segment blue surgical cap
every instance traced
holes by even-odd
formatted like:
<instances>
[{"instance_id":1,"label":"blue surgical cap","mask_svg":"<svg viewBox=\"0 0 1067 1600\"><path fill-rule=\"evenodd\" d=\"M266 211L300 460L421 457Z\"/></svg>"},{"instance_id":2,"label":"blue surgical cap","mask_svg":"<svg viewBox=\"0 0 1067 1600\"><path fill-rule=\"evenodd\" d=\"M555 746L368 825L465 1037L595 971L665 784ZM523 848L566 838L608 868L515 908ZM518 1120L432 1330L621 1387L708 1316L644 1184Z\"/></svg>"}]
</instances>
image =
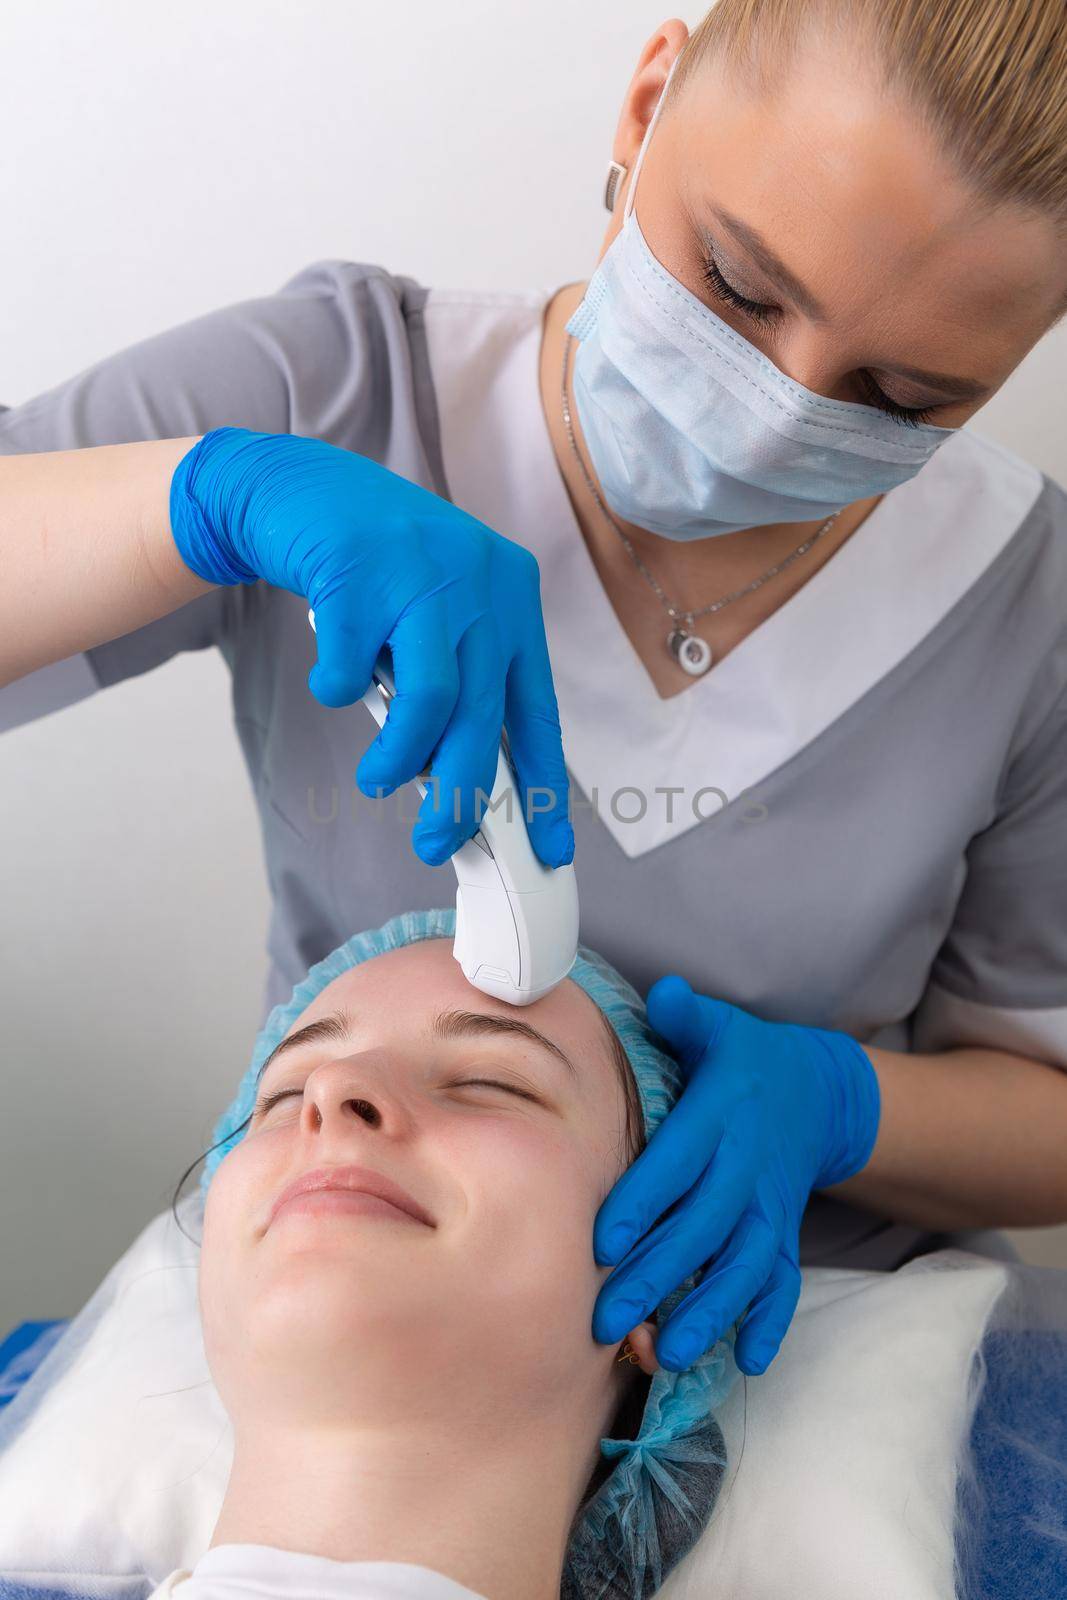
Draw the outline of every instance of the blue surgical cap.
<instances>
[{"instance_id":1,"label":"blue surgical cap","mask_svg":"<svg viewBox=\"0 0 1067 1600\"><path fill-rule=\"evenodd\" d=\"M654 1593L707 1525L725 1474L725 1444L715 1415L736 1376L731 1333L684 1372L677 1373L658 1368L652 1377L638 1434L632 1439L601 1439L601 1455L617 1464L593 1496L580 1507L571 1529L561 1585L561 1600L643 1600ZM204 1199L218 1165L243 1136L253 1108L260 1069L297 1019L326 986L349 969L385 953L426 939L455 937L455 911L451 908L402 913L376 929L356 934L311 968L287 1002L274 1007L258 1036L251 1061L231 1105L217 1123L200 1182ZM627 980L595 952L581 945L569 976L594 1001L620 1040L636 1082L647 1139L652 1136L678 1098L684 1085L680 1069L647 1021L643 1001ZM656 1310L660 1326L700 1278L697 1272L668 1294Z\"/></svg>"}]
</instances>

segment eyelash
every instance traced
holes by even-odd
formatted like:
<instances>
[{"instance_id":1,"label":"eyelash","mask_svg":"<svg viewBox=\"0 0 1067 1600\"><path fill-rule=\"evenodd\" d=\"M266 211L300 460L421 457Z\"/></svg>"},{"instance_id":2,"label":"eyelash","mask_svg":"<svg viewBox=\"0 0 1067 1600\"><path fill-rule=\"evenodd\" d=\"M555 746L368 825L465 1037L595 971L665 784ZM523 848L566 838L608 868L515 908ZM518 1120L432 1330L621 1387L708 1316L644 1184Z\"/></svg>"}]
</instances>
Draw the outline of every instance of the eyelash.
<instances>
[{"instance_id":1,"label":"eyelash","mask_svg":"<svg viewBox=\"0 0 1067 1600\"><path fill-rule=\"evenodd\" d=\"M760 324L773 324L780 314L778 308L755 302L740 294L723 277L713 257L705 255L703 274L709 287L718 298ZM902 407L883 392L867 372L861 371L858 376L872 404L906 425L915 426L928 421L936 407L916 408Z\"/></svg>"},{"instance_id":2,"label":"eyelash","mask_svg":"<svg viewBox=\"0 0 1067 1600\"><path fill-rule=\"evenodd\" d=\"M451 1087L479 1086L494 1087L537 1104L542 1103L537 1097L513 1085L497 1080L476 1079L459 1081ZM274 1092L257 1103L254 1114L263 1115L281 1100L291 1096L302 1096L304 1090L292 1088Z\"/></svg>"}]
</instances>

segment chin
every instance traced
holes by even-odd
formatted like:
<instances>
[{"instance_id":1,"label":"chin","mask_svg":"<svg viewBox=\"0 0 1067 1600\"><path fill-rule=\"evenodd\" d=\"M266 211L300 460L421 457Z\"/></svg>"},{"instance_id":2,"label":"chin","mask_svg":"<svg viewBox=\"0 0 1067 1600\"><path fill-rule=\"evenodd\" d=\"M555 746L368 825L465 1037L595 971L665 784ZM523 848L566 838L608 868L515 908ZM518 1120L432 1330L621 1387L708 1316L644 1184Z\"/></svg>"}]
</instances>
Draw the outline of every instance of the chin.
<instances>
[{"instance_id":1,"label":"chin","mask_svg":"<svg viewBox=\"0 0 1067 1600\"><path fill-rule=\"evenodd\" d=\"M455 1301L458 1291L398 1266L396 1255L369 1260L360 1247L342 1252L335 1248L303 1249L257 1273L242 1304L240 1319L255 1349L290 1343L294 1338L308 1347L328 1344L335 1335L344 1339L361 1338L398 1349L411 1337L412 1348L424 1348L426 1327L441 1320L442 1311Z\"/></svg>"}]
</instances>

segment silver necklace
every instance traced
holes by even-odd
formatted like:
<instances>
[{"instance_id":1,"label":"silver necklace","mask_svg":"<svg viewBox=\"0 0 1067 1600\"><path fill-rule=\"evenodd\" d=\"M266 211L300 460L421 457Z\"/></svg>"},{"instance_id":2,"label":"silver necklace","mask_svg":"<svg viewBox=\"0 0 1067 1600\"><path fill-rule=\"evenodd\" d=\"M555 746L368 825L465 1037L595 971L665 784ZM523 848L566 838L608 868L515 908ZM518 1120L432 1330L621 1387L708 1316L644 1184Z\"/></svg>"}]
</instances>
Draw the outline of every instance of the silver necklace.
<instances>
[{"instance_id":1,"label":"silver necklace","mask_svg":"<svg viewBox=\"0 0 1067 1600\"><path fill-rule=\"evenodd\" d=\"M729 604L758 589L770 579L783 571L813 547L831 527L840 514L840 510L832 514L817 531L802 543L789 555L748 584L697 609L684 611L669 600L658 581L638 554L628 536L604 502L584 463L574 435L567 391L567 362L573 335L566 334L564 349L562 381L562 405L564 424L571 447L586 483L601 512L614 528L635 564L654 591L671 620L672 626L666 640L667 647L673 659L691 676L701 676L709 670L714 660L710 646L704 639L690 630L696 618L714 614Z\"/></svg>"}]
</instances>

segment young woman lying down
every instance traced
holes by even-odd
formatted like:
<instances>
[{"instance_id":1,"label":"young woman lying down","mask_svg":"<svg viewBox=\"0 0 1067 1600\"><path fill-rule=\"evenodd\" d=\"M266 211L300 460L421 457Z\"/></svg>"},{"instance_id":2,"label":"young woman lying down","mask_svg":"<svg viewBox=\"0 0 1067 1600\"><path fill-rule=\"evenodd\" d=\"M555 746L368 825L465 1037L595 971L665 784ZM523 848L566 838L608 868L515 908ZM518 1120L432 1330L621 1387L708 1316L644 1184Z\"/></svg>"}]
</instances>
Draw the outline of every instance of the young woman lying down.
<instances>
[{"instance_id":1,"label":"young woman lying down","mask_svg":"<svg viewBox=\"0 0 1067 1600\"><path fill-rule=\"evenodd\" d=\"M591 1309L609 1270L594 1263L591 1228L600 1203L678 1097L681 1076L648 1027L639 997L615 971L583 948L570 979L521 1012L472 989L450 952L454 912L408 913L339 947L271 1014L236 1099L218 1126L201 1181L206 1196L198 1293L208 1367L233 1429L233 1465L210 1547L192 1568L171 1573L152 1599L211 1600L263 1591L367 1600L630 1600L652 1594L707 1524L724 1474L723 1438L714 1416L735 1370L725 1342L681 1374L657 1367L654 1328L693 1284L677 1289L620 1349L593 1340ZM332 1187L300 1193L314 1174Z\"/></svg>"}]
</instances>

